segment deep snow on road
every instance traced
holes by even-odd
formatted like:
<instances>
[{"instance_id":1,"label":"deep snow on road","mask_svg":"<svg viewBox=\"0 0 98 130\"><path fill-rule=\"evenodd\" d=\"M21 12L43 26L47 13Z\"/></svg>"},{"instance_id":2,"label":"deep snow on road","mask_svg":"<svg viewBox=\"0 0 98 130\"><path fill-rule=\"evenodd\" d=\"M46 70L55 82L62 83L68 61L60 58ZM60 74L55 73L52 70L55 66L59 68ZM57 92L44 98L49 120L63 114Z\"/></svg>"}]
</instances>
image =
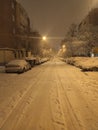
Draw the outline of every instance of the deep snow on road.
<instances>
[{"instance_id":1,"label":"deep snow on road","mask_svg":"<svg viewBox=\"0 0 98 130\"><path fill-rule=\"evenodd\" d=\"M48 62L44 64L33 68L29 71L22 74L12 74L0 73L0 130L98 130L98 77L98 73L88 72L81 72L81 70L75 67L68 65L67 64L56 59L52 59L54 60Z\"/></svg>"}]
</instances>

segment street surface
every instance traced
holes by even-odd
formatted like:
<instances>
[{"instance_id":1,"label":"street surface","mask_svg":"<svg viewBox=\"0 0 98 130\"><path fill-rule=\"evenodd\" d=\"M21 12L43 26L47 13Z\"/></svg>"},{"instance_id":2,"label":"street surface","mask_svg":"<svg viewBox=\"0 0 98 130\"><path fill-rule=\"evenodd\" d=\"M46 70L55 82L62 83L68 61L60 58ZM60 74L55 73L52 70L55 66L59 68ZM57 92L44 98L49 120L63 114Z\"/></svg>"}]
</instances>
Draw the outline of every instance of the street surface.
<instances>
[{"instance_id":1,"label":"street surface","mask_svg":"<svg viewBox=\"0 0 98 130\"><path fill-rule=\"evenodd\" d=\"M68 65L65 63L56 59L52 59L54 60L49 61L44 64L35 67L31 70L22 74L12 74L0 73L0 130L98 130L98 72L86 72L81 72L81 70L80 69L73 66Z\"/></svg>"}]
</instances>

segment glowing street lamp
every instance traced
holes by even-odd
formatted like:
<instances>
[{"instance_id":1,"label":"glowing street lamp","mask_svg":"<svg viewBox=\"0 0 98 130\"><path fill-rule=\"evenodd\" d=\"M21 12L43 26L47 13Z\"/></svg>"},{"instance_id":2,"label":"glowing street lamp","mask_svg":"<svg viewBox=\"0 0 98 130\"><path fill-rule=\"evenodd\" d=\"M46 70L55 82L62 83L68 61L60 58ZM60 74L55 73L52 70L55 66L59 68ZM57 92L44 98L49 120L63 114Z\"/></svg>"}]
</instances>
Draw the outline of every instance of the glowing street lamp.
<instances>
[{"instance_id":1,"label":"glowing street lamp","mask_svg":"<svg viewBox=\"0 0 98 130\"><path fill-rule=\"evenodd\" d=\"M46 40L46 36L44 36L41 38L45 41Z\"/></svg>"}]
</instances>

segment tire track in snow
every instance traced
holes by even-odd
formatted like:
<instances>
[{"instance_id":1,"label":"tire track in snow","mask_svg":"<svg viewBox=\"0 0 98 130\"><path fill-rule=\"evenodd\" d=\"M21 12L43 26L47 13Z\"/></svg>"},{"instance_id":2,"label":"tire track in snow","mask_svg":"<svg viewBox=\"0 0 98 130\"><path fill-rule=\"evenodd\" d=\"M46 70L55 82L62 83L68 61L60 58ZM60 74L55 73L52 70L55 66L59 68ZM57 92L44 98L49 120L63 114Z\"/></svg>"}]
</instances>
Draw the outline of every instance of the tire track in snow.
<instances>
[{"instance_id":1,"label":"tire track in snow","mask_svg":"<svg viewBox=\"0 0 98 130\"><path fill-rule=\"evenodd\" d=\"M29 85L26 89L25 88L23 92L22 90L17 93L14 97L11 97L11 99L8 105L8 109L6 106L6 109L4 113L3 117L3 119L1 115L0 124L0 128L2 128L2 127L7 120L10 116L13 111L21 101L31 89L33 87L31 86L35 86L37 83L39 79L40 81L40 77L42 73L42 71L45 69L42 67L39 68L41 69L38 68L37 72L35 68L34 72L33 70L30 71L33 71L34 75L33 76L37 78L34 80L33 85L31 84L33 83L30 84ZM23 73L23 75L19 75L21 79L21 77L26 77L26 73ZM4 110L0 110L2 114L3 111ZM33 72L28 72L28 74L31 73Z\"/></svg>"}]
</instances>

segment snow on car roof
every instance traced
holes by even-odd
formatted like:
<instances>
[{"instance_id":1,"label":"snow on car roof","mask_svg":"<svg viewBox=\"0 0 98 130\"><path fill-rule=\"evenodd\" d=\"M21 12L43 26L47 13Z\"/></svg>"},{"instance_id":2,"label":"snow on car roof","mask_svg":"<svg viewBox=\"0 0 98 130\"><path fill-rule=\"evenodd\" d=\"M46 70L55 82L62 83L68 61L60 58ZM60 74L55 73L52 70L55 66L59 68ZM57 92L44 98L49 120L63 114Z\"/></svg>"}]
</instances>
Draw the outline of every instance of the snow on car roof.
<instances>
[{"instance_id":1,"label":"snow on car roof","mask_svg":"<svg viewBox=\"0 0 98 130\"><path fill-rule=\"evenodd\" d=\"M29 60L35 60L37 58L35 57L27 57L24 59Z\"/></svg>"},{"instance_id":2,"label":"snow on car roof","mask_svg":"<svg viewBox=\"0 0 98 130\"><path fill-rule=\"evenodd\" d=\"M7 64L12 65L12 64L15 65L23 65L27 63L25 60L13 60L11 61Z\"/></svg>"}]
</instances>

